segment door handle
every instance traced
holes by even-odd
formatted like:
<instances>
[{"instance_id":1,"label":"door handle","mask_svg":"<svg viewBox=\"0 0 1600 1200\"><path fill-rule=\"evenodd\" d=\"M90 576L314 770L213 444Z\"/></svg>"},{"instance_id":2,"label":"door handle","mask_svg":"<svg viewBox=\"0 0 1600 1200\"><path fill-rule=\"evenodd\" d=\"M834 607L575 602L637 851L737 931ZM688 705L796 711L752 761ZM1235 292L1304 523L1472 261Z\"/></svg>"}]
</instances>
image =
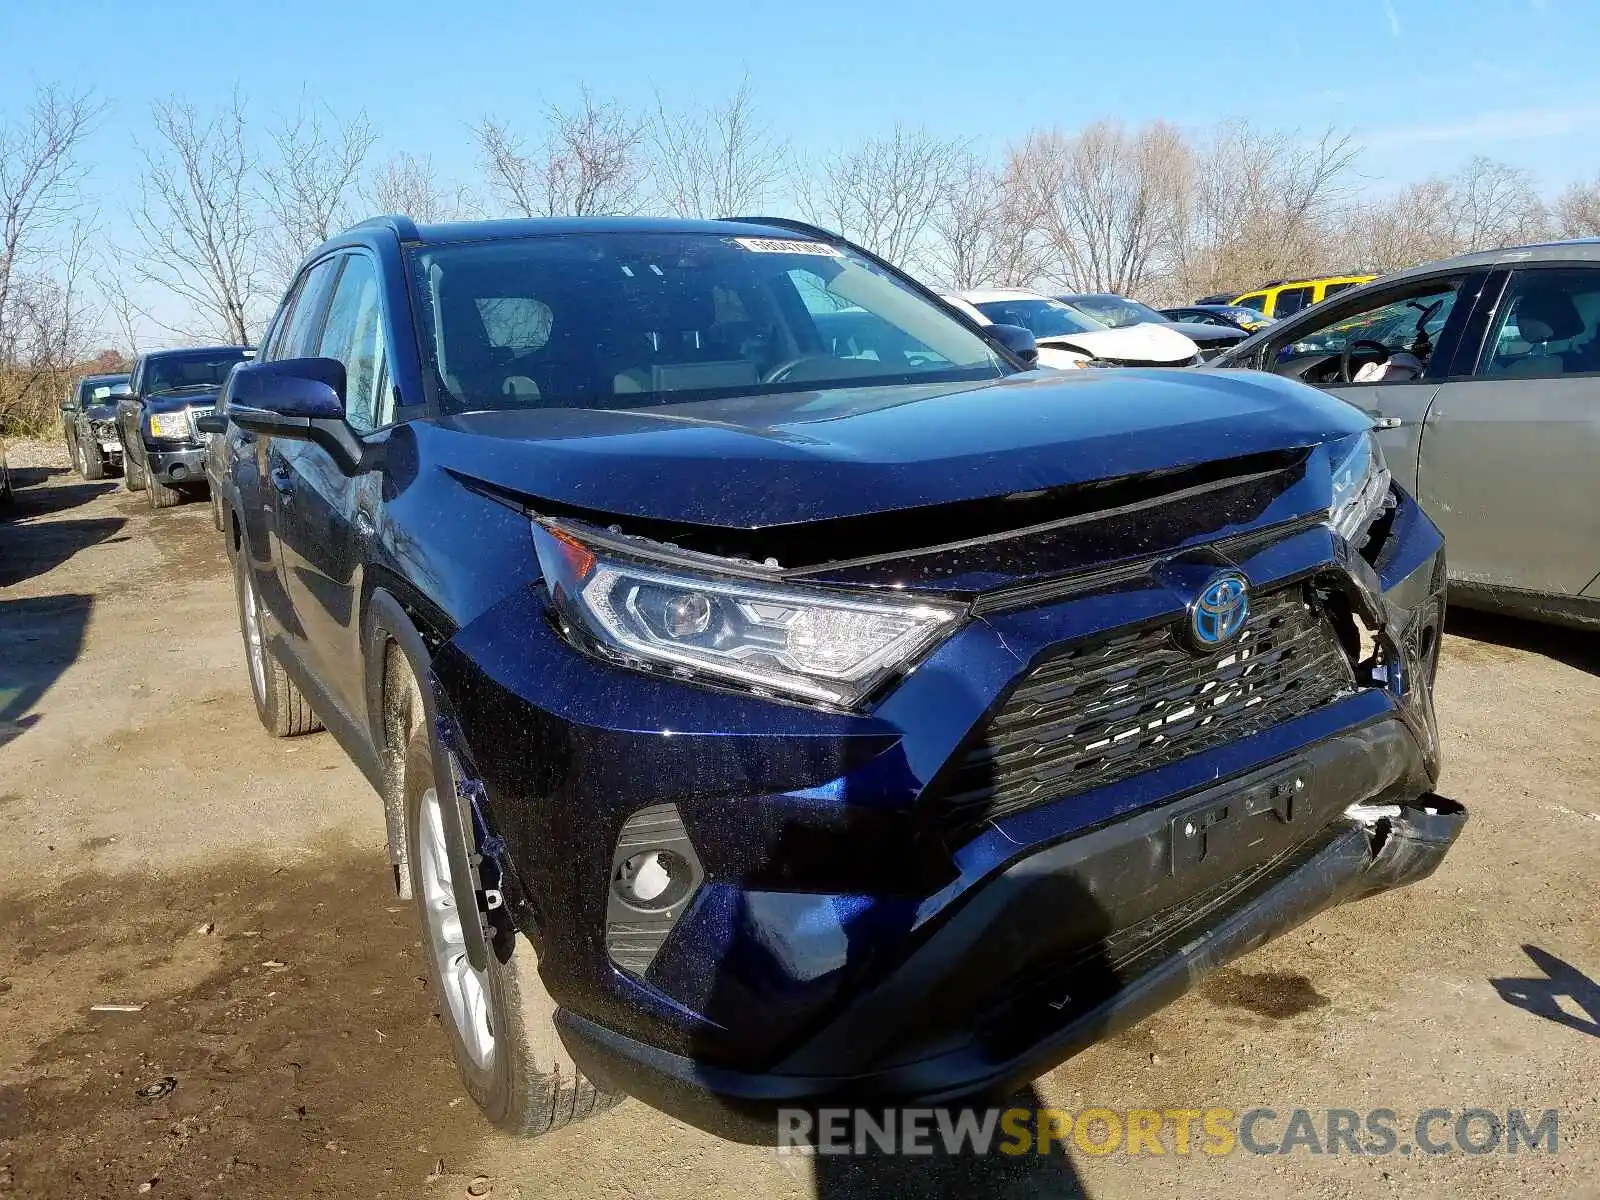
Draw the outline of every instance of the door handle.
<instances>
[{"instance_id":1,"label":"door handle","mask_svg":"<svg viewBox=\"0 0 1600 1200\"><path fill-rule=\"evenodd\" d=\"M1401 417L1379 416L1374 418L1373 423L1373 428L1380 430L1397 428L1405 424Z\"/></svg>"},{"instance_id":2,"label":"door handle","mask_svg":"<svg viewBox=\"0 0 1600 1200\"><path fill-rule=\"evenodd\" d=\"M355 530L361 537L371 537L376 530L372 516L365 509L358 509L354 516L353 522Z\"/></svg>"},{"instance_id":3,"label":"door handle","mask_svg":"<svg viewBox=\"0 0 1600 1200\"><path fill-rule=\"evenodd\" d=\"M280 495L286 498L291 497L294 489L292 474L287 467L275 466L270 469L270 476L274 487Z\"/></svg>"}]
</instances>

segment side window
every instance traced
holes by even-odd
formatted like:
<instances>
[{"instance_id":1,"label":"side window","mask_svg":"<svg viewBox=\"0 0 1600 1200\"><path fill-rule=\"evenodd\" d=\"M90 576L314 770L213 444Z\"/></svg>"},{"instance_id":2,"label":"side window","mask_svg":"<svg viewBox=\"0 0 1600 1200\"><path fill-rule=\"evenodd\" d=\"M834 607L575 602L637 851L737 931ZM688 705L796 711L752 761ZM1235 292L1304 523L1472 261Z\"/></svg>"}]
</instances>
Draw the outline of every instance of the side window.
<instances>
[{"instance_id":1,"label":"side window","mask_svg":"<svg viewBox=\"0 0 1600 1200\"><path fill-rule=\"evenodd\" d=\"M1527 270L1514 273L1490 333L1478 375L1505 378L1539 378L1600 373L1600 269Z\"/></svg>"},{"instance_id":2,"label":"side window","mask_svg":"<svg viewBox=\"0 0 1600 1200\"><path fill-rule=\"evenodd\" d=\"M1273 315L1280 318L1294 314L1307 307L1311 302L1313 289L1308 286L1283 288L1279 290L1274 306Z\"/></svg>"},{"instance_id":3,"label":"side window","mask_svg":"<svg viewBox=\"0 0 1600 1200\"><path fill-rule=\"evenodd\" d=\"M278 343L270 357L274 360L316 356L322 314L329 291L337 275L341 260L337 258L330 258L319 263L308 273L294 301Z\"/></svg>"},{"instance_id":4,"label":"side window","mask_svg":"<svg viewBox=\"0 0 1600 1200\"><path fill-rule=\"evenodd\" d=\"M284 343L286 331L291 321L297 301L304 292L304 281L300 281L283 303L277 316L263 341L259 354L262 361L272 361L285 356L278 352Z\"/></svg>"},{"instance_id":5,"label":"side window","mask_svg":"<svg viewBox=\"0 0 1600 1200\"><path fill-rule=\"evenodd\" d=\"M1341 366L1339 357L1350 351L1352 371L1370 363L1396 362L1394 371L1384 373L1382 379L1358 379L1353 382L1392 382L1428 377L1434 350L1454 308L1462 283L1460 279L1423 281L1352 312L1347 301L1319 323L1298 322L1275 341L1275 362L1280 365L1309 358L1326 359L1325 370L1301 377L1308 383L1341 383L1332 373Z\"/></svg>"},{"instance_id":6,"label":"side window","mask_svg":"<svg viewBox=\"0 0 1600 1200\"><path fill-rule=\"evenodd\" d=\"M346 367L346 419L359 432L368 432L377 427L379 406L378 388L383 374L383 329L379 278L373 261L365 254L349 254L330 304L317 355L340 360Z\"/></svg>"},{"instance_id":7,"label":"side window","mask_svg":"<svg viewBox=\"0 0 1600 1200\"><path fill-rule=\"evenodd\" d=\"M1324 298L1330 297L1358 285L1355 281L1342 281L1325 285L1324 292Z\"/></svg>"},{"instance_id":8,"label":"side window","mask_svg":"<svg viewBox=\"0 0 1600 1200\"><path fill-rule=\"evenodd\" d=\"M1267 296L1265 291L1238 297L1233 303L1238 306L1249 308L1259 313L1264 313Z\"/></svg>"}]
</instances>

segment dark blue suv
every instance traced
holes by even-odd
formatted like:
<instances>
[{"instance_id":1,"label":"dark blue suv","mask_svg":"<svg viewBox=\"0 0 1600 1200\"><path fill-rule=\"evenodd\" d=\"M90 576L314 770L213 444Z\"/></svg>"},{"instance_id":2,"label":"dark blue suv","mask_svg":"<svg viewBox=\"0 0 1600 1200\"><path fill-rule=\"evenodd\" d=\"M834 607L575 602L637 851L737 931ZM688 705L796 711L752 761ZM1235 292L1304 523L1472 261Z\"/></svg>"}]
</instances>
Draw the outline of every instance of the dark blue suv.
<instances>
[{"instance_id":1,"label":"dark blue suv","mask_svg":"<svg viewBox=\"0 0 1600 1200\"><path fill-rule=\"evenodd\" d=\"M1445 606L1442 539L1388 472L1363 416L1310 388L1264 374L1033 369L1025 332L976 325L879 259L825 231L787 221L544 220L429 226L383 217L327 242L302 268L254 362L232 372L225 401L231 539L250 680L263 723L277 735L332 731L384 798L396 885L417 902L431 976L467 1090L502 1128L541 1133L631 1094L709 1128L750 1129L781 1106L843 1101L950 1103L1016 1086L1171 999L1212 968L1326 907L1426 876L1459 833L1465 813L1434 793L1439 751L1430 691Z\"/></svg>"}]
</instances>

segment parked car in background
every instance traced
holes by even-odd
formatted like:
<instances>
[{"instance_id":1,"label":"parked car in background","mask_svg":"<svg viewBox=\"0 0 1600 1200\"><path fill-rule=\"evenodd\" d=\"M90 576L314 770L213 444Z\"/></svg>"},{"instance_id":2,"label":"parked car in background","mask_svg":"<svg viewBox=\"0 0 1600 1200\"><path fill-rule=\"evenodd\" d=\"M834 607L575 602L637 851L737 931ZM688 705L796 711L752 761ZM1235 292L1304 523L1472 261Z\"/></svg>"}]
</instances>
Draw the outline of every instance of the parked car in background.
<instances>
[{"instance_id":1,"label":"parked car in background","mask_svg":"<svg viewBox=\"0 0 1600 1200\"><path fill-rule=\"evenodd\" d=\"M1237 295L1224 303L1256 309L1267 317L1284 318L1340 293L1370 281L1375 277L1370 274L1352 274L1305 279L1275 280L1257 289Z\"/></svg>"},{"instance_id":2,"label":"parked car in background","mask_svg":"<svg viewBox=\"0 0 1600 1200\"><path fill-rule=\"evenodd\" d=\"M982 289L962 293L959 297L995 324L1019 326L1032 332L1041 355L1052 349L1090 357L1095 364L1117 366L1189 366L1201 362L1197 344L1165 323L1116 330L1058 300L1024 289Z\"/></svg>"},{"instance_id":3,"label":"parked car in background","mask_svg":"<svg viewBox=\"0 0 1600 1200\"><path fill-rule=\"evenodd\" d=\"M1217 365L1258 368L1322 388L1370 414L1390 468L1445 533L1450 549L1451 604L1496 609L1563 623L1600 625L1600 242L1566 242L1474 254L1410 269L1338 296L1321 307L1263 330L1223 357Z\"/></svg>"},{"instance_id":4,"label":"parked car in background","mask_svg":"<svg viewBox=\"0 0 1600 1200\"><path fill-rule=\"evenodd\" d=\"M1169 308L1159 310L1163 315L1176 322L1188 322L1231 327L1251 334L1271 323L1272 319L1251 308L1225 304L1199 304Z\"/></svg>"},{"instance_id":5,"label":"parked car in background","mask_svg":"<svg viewBox=\"0 0 1600 1200\"><path fill-rule=\"evenodd\" d=\"M9 507L14 499L14 491L11 477L7 461L5 441L5 419L0 416L0 507Z\"/></svg>"},{"instance_id":6,"label":"parked car in background","mask_svg":"<svg viewBox=\"0 0 1600 1200\"><path fill-rule=\"evenodd\" d=\"M125 373L87 375L75 384L61 406L63 433L68 454L74 470L85 479L97 480L121 473L123 460L122 445L117 430L117 400L129 391L129 375Z\"/></svg>"},{"instance_id":7,"label":"parked car in background","mask_svg":"<svg viewBox=\"0 0 1600 1200\"><path fill-rule=\"evenodd\" d=\"M1208 323L1179 322L1142 303L1111 293L1085 293L1055 297L1112 329L1129 329L1148 326L1157 326L1171 329L1182 334L1195 344L1203 361L1208 360L1223 350L1243 340L1245 332L1233 327Z\"/></svg>"},{"instance_id":8,"label":"parked car in background","mask_svg":"<svg viewBox=\"0 0 1600 1200\"><path fill-rule=\"evenodd\" d=\"M1069 350L1053 345L1040 345L1035 338L1036 365L1043 368L1059 370L1074 370L1088 366L1093 360L1092 356L1085 352ZM996 324L978 308L959 296L950 294L941 294L939 298L978 325L992 329Z\"/></svg>"},{"instance_id":9,"label":"parked car in background","mask_svg":"<svg viewBox=\"0 0 1600 1200\"><path fill-rule=\"evenodd\" d=\"M1003 326L974 325L888 263L820 229L790 221L519 220L430 226L384 217L328 241L299 270L255 361L234 369L227 420L258 441L235 461L238 506L227 516L247 675L263 726L281 736L327 726L384 798L394 870L415 901L425 968L465 1089L500 1128L534 1135L607 1108L623 1091L709 1127L852 1099L922 1106L1008 1092L1313 913L1429 874L1463 827L1462 807L1433 794L1438 742L1431 697L1443 597L1442 539L1381 466L1366 419L1309 388L1256 373L1029 369ZM892 326L884 359L826 318L844 309ZM1126 341L1143 330L1078 335Z\"/></svg>"},{"instance_id":10,"label":"parked car in background","mask_svg":"<svg viewBox=\"0 0 1600 1200\"><path fill-rule=\"evenodd\" d=\"M198 495L208 487L205 466L206 435L195 427L196 418L213 410L220 387L233 366L251 356L254 350L240 345L150 352L139 357L132 372L129 393L119 398L117 428L123 450L124 486L131 491L146 490L153 508L170 508L187 496Z\"/></svg>"}]
</instances>

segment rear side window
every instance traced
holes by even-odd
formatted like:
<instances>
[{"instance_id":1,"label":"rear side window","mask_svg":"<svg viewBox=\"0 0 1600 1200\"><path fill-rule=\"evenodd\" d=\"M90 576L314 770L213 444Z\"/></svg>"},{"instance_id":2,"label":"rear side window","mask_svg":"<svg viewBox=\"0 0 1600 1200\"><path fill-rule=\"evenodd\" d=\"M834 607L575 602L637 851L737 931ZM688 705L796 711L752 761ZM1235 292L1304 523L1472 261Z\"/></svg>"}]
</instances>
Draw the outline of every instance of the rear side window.
<instances>
[{"instance_id":1,"label":"rear side window","mask_svg":"<svg viewBox=\"0 0 1600 1200\"><path fill-rule=\"evenodd\" d=\"M1237 306L1250 309L1257 313L1264 313L1266 304L1266 293L1262 292L1239 297L1235 302Z\"/></svg>"},{"instance_id":2,"label":"rear side window","mask_svg":"<svg viewBox=\"0 0 1600 1200\"><path fill-rule=\"evenodd\" d=\"M1329 297L1358 285L1355 281L1345 281L1326 284L1324 290L1324 298Z\"/></svg>"},{"instance_id":3,"label":"rear side window","mask_svg":"<svg viewBox=\"0 0 1600 1200\"><path fill-rule=\"evenodd\" d=\"M1600 373L1600 269L1523 270L1513 276L1487 345L1479 375L1503 378L1543 378Z\"/></svg>"},{"instance_id":4,"label":"rear side window","mask_svg":"<svg viewBox=\"0 0 1600 1200\"><path fill-rule=\"evenodd\" d=\"M1312 301L1312 288L1307 286L1280 289L1273 308L1273 315L1281 318L1300 311L1308 306Z\"/></svg>"}]
</instances>

